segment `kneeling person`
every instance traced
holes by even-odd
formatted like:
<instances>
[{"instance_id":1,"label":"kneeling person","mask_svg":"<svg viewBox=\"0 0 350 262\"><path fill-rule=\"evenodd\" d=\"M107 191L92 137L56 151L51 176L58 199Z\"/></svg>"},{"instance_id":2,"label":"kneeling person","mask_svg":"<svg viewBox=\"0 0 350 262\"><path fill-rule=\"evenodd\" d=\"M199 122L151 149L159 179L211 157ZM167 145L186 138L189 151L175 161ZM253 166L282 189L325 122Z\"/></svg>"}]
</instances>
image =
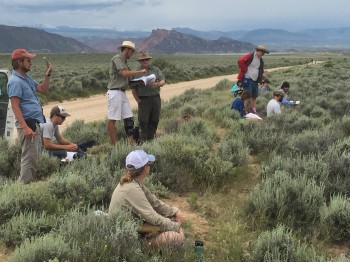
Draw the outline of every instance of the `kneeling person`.
<instances>
[{"instance_id":1,"label":"kneeling person","mask_svg":"<svg viewBox=\"0 0 350 262\"><path fill-rule=\"evenodd\" d=\"M78 145L64 138L61 134L58 127L60 124L61 126L66 117L70 116L66 111L63 106L56 106L51 109L50 116L46 123L40 124L44 149L48 151L49 155L55 156L61 159L65 159L67 156L67 151L73 152L77 152L76 156L79 158L85 156L85 153L80 149ZM51 141L54 136L59 144L56 144Z\"/></svg>"},{"instance_id":2,"label":"kneeling person","mask_svg":"<svg viewBox=\"0 0 350 262\"><path fill-rule=\"evenodd\" d=\"M178 208L170 206L160 200L154 195L149 190L143 183L145 178L149 176L150 172L150 164L155 161L155 157L152 155L148 155L144 150L135 150L128 154L126 158L126 170L125 175L121 177L120 182L115 189L113 193L109 207L109 214L113 213L116 208L122 206L129 208L135 217L141 218L146 223L159 227L158 233L150 236L146 236L148 243L155 248L161 246L181 244L184 240L184 233L181 227L183 220L183 218Z\"/></svg>"},{"instance_id":3,"label":"kneeling person","mask_svg":"<svg viewBox=\"0 0 350 262\"><path fill-rule=\"evenodd\" d=\"M269 117L276 114L280 114L282 113L280 103L281 103L284 96L285 95L283 91L275 91L273 94L274 98L270 100L268 104L267 105L267 117Z\"/></svg>"}]
</instances>

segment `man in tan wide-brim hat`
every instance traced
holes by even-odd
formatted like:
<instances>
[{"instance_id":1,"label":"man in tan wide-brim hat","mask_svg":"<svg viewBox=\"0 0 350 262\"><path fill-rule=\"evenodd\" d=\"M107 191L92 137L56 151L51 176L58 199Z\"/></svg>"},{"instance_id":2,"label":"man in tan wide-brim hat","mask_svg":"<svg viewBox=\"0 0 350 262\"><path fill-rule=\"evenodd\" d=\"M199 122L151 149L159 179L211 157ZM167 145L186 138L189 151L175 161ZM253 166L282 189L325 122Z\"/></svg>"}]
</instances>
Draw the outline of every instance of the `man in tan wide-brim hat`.
<instances>
[{"instance_id":1,"label":"man in tan wide-brim hat","mask_svg":"<svg viewBox=\"0 0 350 262\"><path fill-rule=\"evenodd\" d=\"M264 66L264 62L262 58L264 55L269 53L269 50L263 45L258 45L255 49L255 53L250 53L239 58L238 63L240 70L238 74L237 79L243 81L243 89L248 91L251 93L251 97L250 101L251 107L249 108L249 112L252 113L257 114L256 109L256 100L259 94L258 84L263 80ZM248 111L248 101L247 99L244 106L246 111Z\"/></svg>"},{"instance_id":2,"label":"man in tan wide-brim hat","mask_svg":"<svg viewBox=\"0 0 350 262\"><path fill-rule=\"evenodd\" d=\"M136 75L143 75L147 73L146 69L138 70L130 70L127 61L135 53L135 44L131 41L125 41L117 48L120 48L120 54L114 56L110 61L109 74L110 78L107 95L108 99L108 115L107 128L112 144L115 145L116 141L116 129L115 124L117 120L123 120L124 122L125 131L131 144L134 142L133 138L134 124L133 115L129 101L125 93L129 86L129 80Z\"/></svg>"},{"instance_id":3,"label":"man in tan wide-brim hat","mask_svg":"<svg viewBox=\"0 0 350 262\"><path fill-rule=\"evenodd\" d=\"M148 51L140 51L139 53L138 60L140 64L140 69L146 69L149 75L154 74L155 76L155 82L149 82L146 86L142 85L138 85L131 87L133 95L135 99L138 104L138 111L139 133L140 141L144 142L145 141L154 139L156 136L157 127L159 122L160 116L161 105L160 92L161 87L165 84L165 79L164 75L158 67L151 65L151 61L152 57Z\"/></svg>"}]
</instances>

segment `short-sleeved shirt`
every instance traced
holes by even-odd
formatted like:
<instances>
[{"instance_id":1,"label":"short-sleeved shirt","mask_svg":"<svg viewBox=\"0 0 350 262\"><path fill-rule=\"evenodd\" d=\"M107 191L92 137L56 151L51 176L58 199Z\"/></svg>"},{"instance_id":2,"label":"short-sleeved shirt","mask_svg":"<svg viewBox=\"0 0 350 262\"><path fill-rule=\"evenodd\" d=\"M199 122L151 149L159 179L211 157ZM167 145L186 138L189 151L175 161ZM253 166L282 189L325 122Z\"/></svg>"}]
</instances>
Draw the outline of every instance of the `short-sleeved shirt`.
<instances>
[{"instance_id":1,"label":"short-sleeved shirt","mask_svg":"<svg viewBox=\"0 0 350 262\"><path fill-rule=\"evenodd\" d=\"M130 88L135 89L136 89L138 94L138 96L154 96L159 94L160 92L160 87L153 87L146 85L147 86L140 85L138 85ZM154 74L156 77L156 81L159 81L157 82L164 80L165 82L165 77L164 75L158 67L150 65L149 67L148 74ZM140 70L142 69L141 67Z\"/></svg>"},{"instance_id":2,"label":"short-sleeved shirt","mask_svg":"<svg viewBox=\"0 0 350 262\"><path fill-rule=\"evenodd\" d=\"M246 72L245 77L247 77L253 80L253 81L257 81L259 74L259 69L261 61L261 58L258 58L256 55L256 53L254 53L252 62L249 65Z\"/></svg>"},{"instance_id":3,"label":"short-sleeved shirt","mask_svg":"<svg viewBox=\"0 0 350 262\"><path fill-rule=\"evenodd\" d=\"M267 116L269 117L275 114L280 114L281 112L281 108L279 102L278 103L275 99L271 99L268 104L267 107Z\"/></svg>"},{"instance_id":4,"label":"short-sleeved shirt","mask_svg":"<svg viewBox=\"0 0 350 262\"><path fill-rule=\"evenodd\" d=\"M44 118L43 116L41 104L36 94L36 89L38 85L38 82L34 80L28 75L23 76L16 71L12 70L12 75L9 80L7 87L8 94L10 98L17 97L21 100L19 106L24 119L34 119L40 123L44 123Z\"/></svg>"},{"instance_id":5,"label":"short-sleeved shirt","mask_svg":"<svg viewBox=\"0 0 350 262\"><path fill-rule=\"evenodd\" d=\"M116 88L125 90L128 88L129 84L129 77L124 77L121 75L123 70L130 70L130 69L127 63L127 60L124 54L123 55L122 53L115 56L110 60L110 64L109 71L110 80L107 87L109 89L114 89Z\"/></svg>"},{"instance_id":6,"label":"short-sleeved shirt","mask_svg":"<svg viewBox=\"0 0 350 262\"><path fill-rule=\"evenodd\" d=\"M54 137L58 138L56 137L60 136L60 132L58 126L54 126L52 122L51 123L51 119L47 119L46 123L41 123L40 126L43 140L42 138L43 143L44 142L44 138L48 138L48 139L52 140L53 136Z\"/></svg>"}]
</instances>

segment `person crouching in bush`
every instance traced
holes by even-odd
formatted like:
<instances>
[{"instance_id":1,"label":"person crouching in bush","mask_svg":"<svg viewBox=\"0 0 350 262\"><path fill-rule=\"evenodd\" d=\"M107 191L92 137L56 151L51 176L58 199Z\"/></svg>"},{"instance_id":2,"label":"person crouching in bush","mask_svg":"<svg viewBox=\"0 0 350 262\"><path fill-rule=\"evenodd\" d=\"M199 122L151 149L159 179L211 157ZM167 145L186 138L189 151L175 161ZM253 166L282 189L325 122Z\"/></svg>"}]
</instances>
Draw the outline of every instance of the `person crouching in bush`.
<instances>
[{"instance_id":1,"label":"person crouching in bush","mask_svg":"<svg viewBox=\"0 0 350 262\"><path fill-rule=\"evenodd\" d=\"M240 113L240 115L242 118L245 117L246 113L244 109L244 101L245 101L251 98L251 93L248 91L243 91L241 97L236 98L232 103L231 108L231 109L236 110Z\"/></svg>"},{"instance_id":2,"label":"person crouching in bush","mask_svg":"<svg viewBox=\"0 0 350 262\"><path fill-rule=\"evenodd\" d=\"M161 201L153 194L149 190L143 183L144 179L149 176L151 163L155 161L154 155L148 155L144 150L134 150L127 155L126 160L126 170L125 175L121 177L120 182L115 189L113 193L109 208L109 214L113 213L116 208L120 206L124 206L131 209L132 213L137 217L141 218L144 222L142 229L138 232L151 247L156 248L162 246L176 246L182 244L184 240L184 233L181 225L183 221L183 217L178 208L170 206Z\"/></svg>"}]
</instances>

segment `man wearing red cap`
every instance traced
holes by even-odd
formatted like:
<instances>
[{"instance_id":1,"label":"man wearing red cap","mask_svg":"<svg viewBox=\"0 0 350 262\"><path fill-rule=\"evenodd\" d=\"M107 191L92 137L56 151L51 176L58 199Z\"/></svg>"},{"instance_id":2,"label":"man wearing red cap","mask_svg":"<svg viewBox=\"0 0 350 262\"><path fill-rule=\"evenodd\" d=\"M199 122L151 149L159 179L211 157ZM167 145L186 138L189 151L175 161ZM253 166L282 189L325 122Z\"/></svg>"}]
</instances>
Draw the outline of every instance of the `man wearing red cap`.
<instances>
[{"instance_id":1,"label":"man wearing red cap","mask_svg":"<svg viewBox=\"0 0 350 262\"><path fill-rule=\"evenodd\" d=\"M17 49L12 52L11 58L13 70L11 78L9 80L7 87L8 93L16 119L16 125L21 145L21 168L19 180L26 184L27 184L33 181L38 167L38 161L41 148L41 135L39 123L44 123L44 116L43 116L41 104L35 92L45 93L48 91L50 80L50 76L53 69L51 65L47 62L47 67L44 79L41 84L31 78L27 73L30 71L32 63L31 59L35 58L37 55L28 53L25 49Z\"/></svg>"}]
</instances>

